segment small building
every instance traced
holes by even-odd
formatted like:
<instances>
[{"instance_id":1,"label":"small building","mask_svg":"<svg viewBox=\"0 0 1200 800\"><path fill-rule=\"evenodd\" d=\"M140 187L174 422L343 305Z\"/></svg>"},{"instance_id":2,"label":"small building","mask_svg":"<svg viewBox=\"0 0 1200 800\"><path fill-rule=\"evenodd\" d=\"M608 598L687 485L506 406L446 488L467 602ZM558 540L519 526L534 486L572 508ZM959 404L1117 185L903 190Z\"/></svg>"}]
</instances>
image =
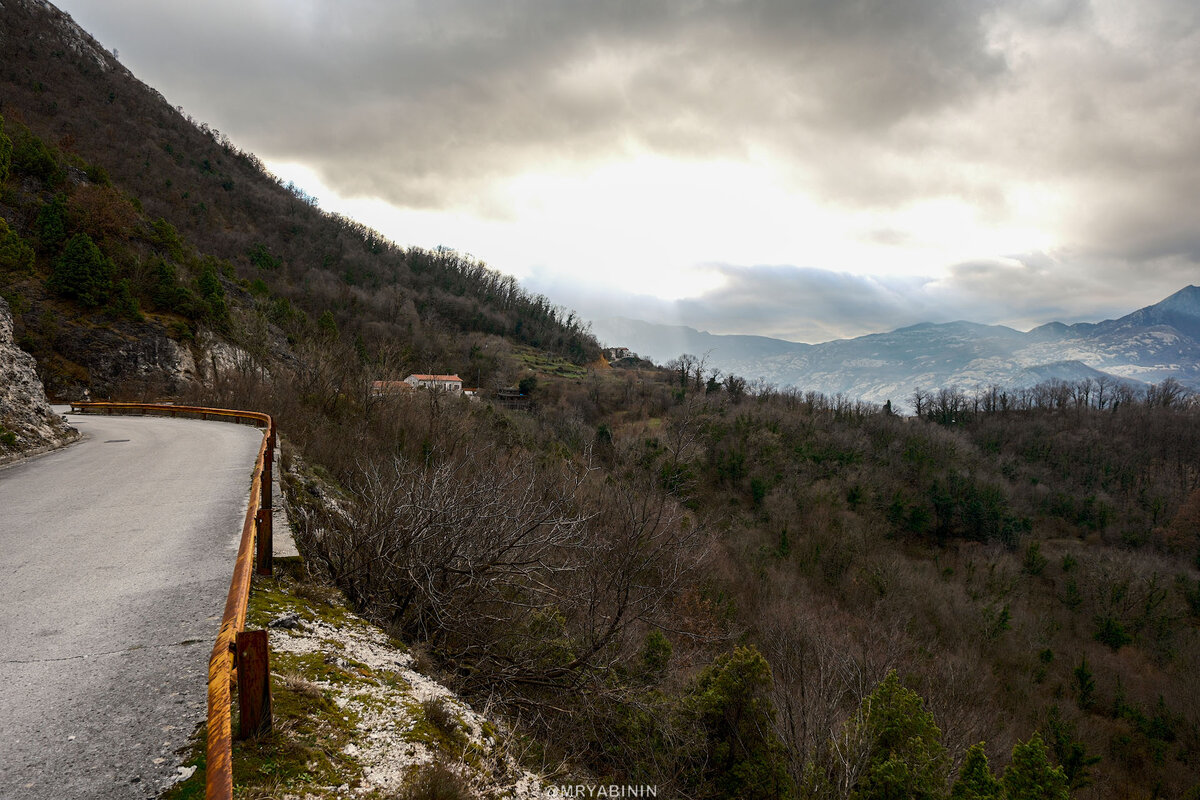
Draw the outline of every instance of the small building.
<instances>
[{"instance_id":1,"label":"small building","mask_svg":"<svg viewBox=\"0 0 1200 800\"><path fill-rule=\"evenodd\" d=\"M372 382L371 389L371 397L378 397L399 394L403 392L407 392L412 391L412 387L404 381L396 380L377 380Z\"/></svg>"},{"instance_id":2,"label":"small building","mask_svg":"<svg viewBox=\"0 0 1200 800\"><path fill-rule=\"evenodd\" d=\"M611 362L628 358L637 358L637 354L626 347L610 347L604 349L603 353L606 359Z\"/></svg>"},{"instance_id":3,"label":"small building","mask_svg":"<svg viewBox=\"0 0 1200 800\"><path fill-rule=\"evenodd\" d=\"M495 396L496 403L502 407L509 409L526 410L530 407L530 399L528 395L522 393L519 388L511 387L498 389Z\"/></svg>"},{"instance_id":4,"label":"small building","mask_svg":"<svg viewBox=\"0 0 1200 800\"><path fill-rule=\"evenodd\" d=\"M440 390L460 394L463 390L463 381L458 375L411 374L403 382L415 388L419 387Z\"/></svg>"}]
</instances>

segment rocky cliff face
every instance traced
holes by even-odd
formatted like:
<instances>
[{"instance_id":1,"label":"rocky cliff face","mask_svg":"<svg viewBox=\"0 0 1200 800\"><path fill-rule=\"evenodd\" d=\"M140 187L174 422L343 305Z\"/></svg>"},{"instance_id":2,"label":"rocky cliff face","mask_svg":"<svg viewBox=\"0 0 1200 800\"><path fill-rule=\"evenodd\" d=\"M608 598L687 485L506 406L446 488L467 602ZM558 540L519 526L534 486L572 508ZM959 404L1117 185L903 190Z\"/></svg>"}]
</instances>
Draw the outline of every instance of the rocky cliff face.
<instances>
[{"instance_id":1,"label":"rocky cliff face","mask_svg":"<svg viewBox=\"0 0 1200 800\"><path fill-rule=\"evenodd\" d=\"M42 384L37 374L33 357L16 346L13 339L13 321L10 309L4 300L0 298L0 464L22 456L63 445L77 438L79 434L51 409Z\"/></svg>"}]
</instances>

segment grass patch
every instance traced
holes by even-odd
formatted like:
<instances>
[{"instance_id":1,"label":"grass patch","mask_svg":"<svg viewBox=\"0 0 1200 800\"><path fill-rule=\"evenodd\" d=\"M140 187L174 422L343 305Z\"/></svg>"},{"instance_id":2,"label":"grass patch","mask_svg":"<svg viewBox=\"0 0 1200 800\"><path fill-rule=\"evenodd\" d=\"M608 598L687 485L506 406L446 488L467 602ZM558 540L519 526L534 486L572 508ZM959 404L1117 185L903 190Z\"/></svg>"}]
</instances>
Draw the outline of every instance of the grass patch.
<instances>
[{"instance_id":1,"label":"grass patch","mask_svg":"<svg viewBox=\"0 0 1200 800\"><path fill-rule=\"evenodd\" d=\"M454 707L443 698L431 698L420 703L420 715L415 715L420 721L412 728L412 738L433 745L437 745L442 750L460 754L468 742L466 728Z\"/></svg>"},{"instance_id":2,"label":"grass patch","mask_svg":"<svg viewBox=\"0 0 1200 800\"><path fill-rule=\"evenodd\" d=\"M374 684L367 666L344 658L328 661L323 653L297 654L271 650L273 731L267 736L233 743L233 762L235 798L279 797L292 795L321 797L329 787L358 784L362 768L343 752L356 731L357 713L336 707L320 683L337 684L361 682ZM276 579L255 579L248 606L247 629L265 628L272 619L284 613L296 611L305 622L320 621L339 626L360 625L337 601L336 592L298 580L299 565L285 565ZM170 788L163 796L164 800L191 800L205 797L205 730L203 725L193 738L185 765L198 767L192 776ZM237 705L235 696L233 731L237 732Z\"/></svg>"},{"instance_id":3,"label":"grass patch","mask_svg":"<svg viewBox=\"0 0 1200 800\"><path fill-rule=\"evenodd\" d=\"M322 787L354 784L360 771L357 765L342 752L354 732L355 717L352 713L338 709L315 684L297 675L289 674L272 680L273 730L268 736L244 741L235 740L233 746L233 766L235 797L278 797L299 792L318 792ZM191 754L184 764L198 767L190 778L175 785L162 795L162 800L197 800L205 796L205 752L206 730L203 725L192 739ZM237 725L235 701L234 730L236 736Z\"/></svg>"},{"instance_id":4,"label":"grass patch","mask_svg":"<svg viewBox=\"0 0 1200 800\"><path fill-rule=\"evenodd\" d=\"M514 347L514 352L521 365L541 374L572 378L585 377L588 373L587 368L573 363L563 358L557 357L523 346Z\"/></svg>"},{"instance_id":5,"label":"grass patch","mask_svg":"<svg viewBox=\"0 0 1200 800\"><path fill-rule=\"evenodd\" d=\"M306 622L320 621L338 627L362 625L342 604L340 592L334 588L304 580L303 563L294 559L276 559L276 578L262 579L255 577L247 610L247 629L267 627L270 621L284 613L295 612Z\"/></svg>"}]
</instances>

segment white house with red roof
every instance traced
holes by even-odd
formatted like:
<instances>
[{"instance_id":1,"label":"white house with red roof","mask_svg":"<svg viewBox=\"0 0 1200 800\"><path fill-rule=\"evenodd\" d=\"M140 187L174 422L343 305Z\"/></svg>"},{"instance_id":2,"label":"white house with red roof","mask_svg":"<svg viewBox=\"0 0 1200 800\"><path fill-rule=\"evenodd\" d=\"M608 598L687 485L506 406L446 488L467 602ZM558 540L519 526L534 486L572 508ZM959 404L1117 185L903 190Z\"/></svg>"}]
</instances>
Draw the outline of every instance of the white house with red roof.
<instances>
[{"instance_id":1,"label":"white house with red roof","mask_svg":"<svg viewBox=\"0 0 1200 800\"><path fill-rule=\"evenodd\" d=\"M461 394L463 390L462 379L457 375L421 374L412 374L404 379L405 383L415 388L420 387L441 390Z\"/></svg>"}]
</instances>

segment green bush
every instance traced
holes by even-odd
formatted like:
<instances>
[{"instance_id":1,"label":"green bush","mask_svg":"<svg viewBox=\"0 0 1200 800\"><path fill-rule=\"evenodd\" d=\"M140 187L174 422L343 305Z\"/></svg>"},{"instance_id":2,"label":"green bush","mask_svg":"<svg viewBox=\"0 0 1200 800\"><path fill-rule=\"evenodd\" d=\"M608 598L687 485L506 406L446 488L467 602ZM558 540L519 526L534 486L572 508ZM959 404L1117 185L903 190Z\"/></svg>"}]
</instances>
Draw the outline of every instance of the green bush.
<instances>
[{"instance_id":1,"label":"green bush","mask_svg":"<svg viewBox=\"0 0 1200 800\"><path fill-rule=\"evenodd\" d=\"M79 233L70 238L62 254L54 263L51 275L47 282L48 289L62 296L75 300L85 306L97 306L105 301L112 287L113 266L87 234Z\"/></svg>"},{"instance_id":2,"label":"green bush","mask_svg":"<svg viewBox=\"0 0 1200 800\"><path fill-rule=\"evenodd\" d=\"M282 265L282 261L272 255L266 245L261 243L257 243L248 250L247 254L251 264L262 270L274 270L278 268Z\"/></svg>"},{"instance_id":3,"label":"green bush","mask_svg":"<svg viewBox=\"0 0 1200 800\"><path fill-rule=\"evenodd\" d=\"M13 145L12 141L4 132L4 120L2 115L0 115L0 182L6 181L10 173L13 149Z\"/></svg>"},{"instance_id":4,"label":"green bush","mask_svg":"<svg viewBox=\"0 0 1200 800\"><path fill-rule=\"evenodd\" d=\"M1040 543L1035 541L1030 543L1025 550L1022 566L1022 570L1026 573L1032 576L1040 575L1044 570L1048 563L1048 559L1040 553Z\"/></svg>"},{"instance_id":5,"label":"green bush","mask_svg":"<svg viewBox=\"0 0 1200 800\"><path fill-rule=\"evenodd\" d=\"M950 794L950 800L1001 800L1001 784L992 774L982 743L978 743L969 749Z\"/></svg>"},{"instance_id":6,"label":"green bush","mask_svg":"<svg viewBox=\"0 0 1200 800\"><path fill-rule=\"evenodd\" d=\"M303 318L303 312L296 310L287 298L276 298L272 304L268 312L268 317L274 324L282 326Z\"/></svg>"},{"instance_id":7,"label":"green bush","mask_svg":"<svg viewBox=\"0 0 1200 800\"><path fill-rule=\"evenodd\" d=\"M655 681L660 680L664 674L670 661L673 649L670 641L661 631L653 630L646 637L640 656L644 673L648 679Z\"/></svg>"},{"instance_id":8,"label":"green bush","mask_svg":"<svg viewBox=\"0 0 1200 800\"><path fill-rule=\"evenodd\" d=\"M104 168L98 165L91 164L86 167L85 172L86 177L91 183L102 186L111 186L112 182L110 176Z\"/></svg>"},{"instance_id":9,"label":"green bush","mask_svg":"<svg viewBox=\"0 0 1200 800\"><path fill-rule=\"evenodd\" d=\"M1089 710L1094 706L1096 685L1094 675L1084 656L1079 665L1073 669L1072 674L1077 703L1081 710Z\"/></svg>"},{"instance_id":10,"label":"green bush","mask_svg":"<svg viewBox=\"0 0 1200 800\"><path fill-rule=\"evenodd\" d=\"M150 223L151 241L155 244L164 249L172 260L179 262L185 258L185 250L183 242L177 230L171 223L160 217Z\"/></svg>"},{"instance_id":11,"label":"green bush","mask_svg":"<svg viewBox=\"0 0 1200 800\"><path fill-rule=\"evenodd\" d=\"M721 655L699 676L690 699L692 711L706 738L706 751L702 756L699 779L701 796L713 798L779 800L794 796L795 788L786 768L786 750L773 731L775 710L769 696L773 680L767 660L753 647L742 647Z\"/></svg>"},{"instance_id":12,"label":"green bush","mask_svg":"<svg viewBox=\"0 0 1200 800\"><path fill-rule=\"evenodd\" d=\"M1087 786L1090 782L1090 767L1102 761L1100 756L1087 753L1085 742L1075 739L1075 727L1061 715L1057 706L1052 706L1047 722L1047 732L1051 747L1071 790Z\"/></svg>"},{"instance_id":13,"label":"green bush","mask_svg":"<svg viewBox=\"0 0 1200 800\"><path fill-rule=\"evenodd\" d=\"M190 341L194 340L194 334L190 327L187 323L180 320L172 320L168 327L169 335L174 339L178 341Z\"/></svg>"},{"instance_id":14,"label":"green bush","mask_svg":"<svg viewBox=\"0 0 1200 800\"><path fill-rule=\"evenodd\" d=\"M225 296L225 291L218 275L215 259L206 258L196 280L196 285L205 307L205 316L212 325L220 330L228 330L230 323L229 309Z\"/></svg>"},{"instance_id":15,"label":"green bush","mask_svg":"<svg viewBox=\"0 0 1200 800\"><path fill-rule=\"evenodd\" d=\"M1095 640L1110 647L1114 651L1118 651L1121 647L1132 643L1133 638L1128 632L1123 624L1110 615L1104 615L1095 617L1096 630L1094 634Z\"/></svg>"},{"instance_id":16,"label":"green bush","mask_svg":"<svg viewBox=\"0 0 1200 800\"><path fill-rule=\"evenodd\" d=\"M857 724L864 730L849 730L855 737L863 735L873 743L867 765L852 795L853 800L873 800L887 798L904 798L932 800L945 797L950 762L948 754L941 741L942 734L920 695L900 684L897 674L893 669L862 703Z\"/></svg>"},{"instance_id":17,"label":"green bush","mask_svg":"<svg viewBox=\"0 0 1200 800\"><path fill-rule=\"evenodd\" d=\"M321 336L330 340L336 340L338 337L338 330L335 319L331 311L325 310L318 319L317 324L318 330Z\"/></svg>"},{"instance_id":18,"label":"green bush","mask_svg":"<svg viewBox=\"0 0 1200 800\"><path fill-rule=\"evenodd\" d=\"M38 241L39 247L43 252L55 252L67 237L68 227L66 200L62 194L58 194L48 202L43 204L39 209L33 225L33 229Z\"/></svg>"},{"instance_id":19,"label":"green bush","mask_svg":"<svg viewBox=\"0 0 1200 800\"><path fill-rule=\"evenodd\" d=\"M110 302L110 308L117 314L139 322L144 320L138 301L132 294L128 280L122 279L115 284Z\"/></svg>"},{"instance_id":20,"label":"green bush","mask_svg":"<svg viewBox=\"0 0 1200 800\"><path fill-rule=\"evenodd\" d=\"M15 232L10 229L4 219L0 218L0 272L26 273L33 271L34 261L34 250Z\"/></svg>"},{"instance_id":21,"label":"green bush","mask_svg":"<svg viewBox=\"0 0 1200 800\"><path fill-rule=\"evenodd\" d=\"M197 319L205 313L205 306L192 290L180 282L175 266L157 257L152 263L145 279L144 291L155 307L160 310L179 314L190 319Z\"/></svg>"},{"instance_id":22,"label":"green bush","mask_svg":"<svg viewBox=\"0 0 1200 800\"><path fill-rule=\"evenodd\" d=\"M952 473L944 479L935 480L930 490L930 499L934 512L934 532L940 542L959 537L982 542L997 541L1011 547L1015 545L1018 532L1030 529L1030 523L1012 514L1008 501L1000 487L978 481L972 476L963 476Z\"/></svg>"},{"instance_id":23,"label":"green bush","mask_svg":"<svg viewBox=\"0 0 1200 800\"><path fill-rule=\"evenodd\" d=\"M14 143L11 159L11 169L17 173L37 179L48 185L54 185L62 182L65 177L56 154L38 137L27 131L22 131Z\"/></svg>"}]
</instances>

